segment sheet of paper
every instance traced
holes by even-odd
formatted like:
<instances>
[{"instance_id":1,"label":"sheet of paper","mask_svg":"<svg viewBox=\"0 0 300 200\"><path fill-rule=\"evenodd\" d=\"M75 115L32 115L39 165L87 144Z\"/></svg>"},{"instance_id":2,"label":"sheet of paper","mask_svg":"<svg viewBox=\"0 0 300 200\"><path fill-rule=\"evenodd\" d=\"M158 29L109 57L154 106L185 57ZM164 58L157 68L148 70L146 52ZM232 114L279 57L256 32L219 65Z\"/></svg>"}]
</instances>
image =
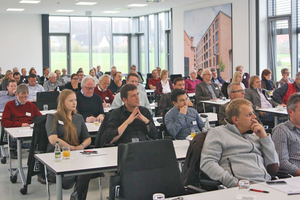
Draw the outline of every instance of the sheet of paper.
<instances>
[{"instance_id":1,"label":"sheet of paper","mask_svg":"<svg viewBox=\"0 0 300 200\"><path fill-rule=\"evenodd\" d=\"M273 184L261 183L261 184L269 187L279 191L283 192L287 194L300 193L300 178L296 177L295 178L281 179L283 180L288 184Z\"/></svg>"}]
</instances>

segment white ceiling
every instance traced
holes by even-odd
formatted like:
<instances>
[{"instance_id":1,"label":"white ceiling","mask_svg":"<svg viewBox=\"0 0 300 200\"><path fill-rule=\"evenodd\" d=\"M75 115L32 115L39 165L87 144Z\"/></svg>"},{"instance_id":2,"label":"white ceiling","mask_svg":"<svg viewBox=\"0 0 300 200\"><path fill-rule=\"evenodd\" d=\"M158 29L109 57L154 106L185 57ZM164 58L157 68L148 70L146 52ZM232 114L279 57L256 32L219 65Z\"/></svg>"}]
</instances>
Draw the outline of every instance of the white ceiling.
<instances>
[{"instance_id":1,"label":"white ceiling","mask_svg":"<svg viewBox=\"0 0 300 200\"><path fill-rule=\"evenodd\" d=\"M86 11L92 11L92 16L137 16L159 12L182 6L200 2L206 0L164 0L164 2L159 3L155 3L145 2L148 0L39 0L42 1L38 4L20 4L19 1L21 0L0 0L0 14L9 14L7 13L16 14L39 14L62 15L77 15L84 16ZM116 14L105 14L101 12L106 11L111 11L117 9L127 9L129 4L148 4L148 6L140 8L130 8L130 10L120 10L120 12ZM90 2L97 2L97 4L92 6L78 6L74 4L81 1ZM24 8L25 10L21 12L9 12L5 10L8 8ZM58 13L55 11L59 9L75 10L71 13Z\"/></svg>"}]
</instances>

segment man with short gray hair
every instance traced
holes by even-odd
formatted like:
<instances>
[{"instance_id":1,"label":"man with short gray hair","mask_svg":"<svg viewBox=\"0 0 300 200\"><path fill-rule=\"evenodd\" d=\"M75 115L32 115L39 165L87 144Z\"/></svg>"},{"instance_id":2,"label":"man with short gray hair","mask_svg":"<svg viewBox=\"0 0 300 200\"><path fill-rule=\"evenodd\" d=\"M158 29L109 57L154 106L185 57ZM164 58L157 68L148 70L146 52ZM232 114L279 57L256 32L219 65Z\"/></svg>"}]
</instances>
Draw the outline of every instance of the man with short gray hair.
<instances>
[{"instance_id":1,"label":"man with short gray hair","mask_svg":"<svg viewBox=\"0 0 300 200\"><path fill-rule=\"evenodd\" d=\"M94 93L98 95L102 98L103 102L103 107L107 106L106 105L106 103L112 104L113 100L114 100L114 96L108 87L110 84L111 80L109 75L105 74L106 75L102 75L99 79L99 84L95 87L94 92Z\"/></svg>"},{"instance_id":2,"label":"man with short gray hair","mask_svg":"<svg viewBox=\"0 0 300 200\"><path fill-rule=\"evenodd\" d=\"M56 87L60 86L61 83L56 80L56 74L52 72L50 72L49 75L49 80L44 83L43 86L46 92L47 91L54 91Z\"/></svg>"},{"instance_id":3,"label":"man with short gray hair","mask_svg":"<svg viewBox=\"0 0 300 200\"><path fill-rule=\"evenodd\" d=\"M294 176L300 176L300 93L296 93L291 95L287 103L287 111L289 116L289 120L278 125L273 129L272 139L273 139L277 153L278 153L280 161L280 171L284 173L290 174Z\"/></svg>"}]
</instances>

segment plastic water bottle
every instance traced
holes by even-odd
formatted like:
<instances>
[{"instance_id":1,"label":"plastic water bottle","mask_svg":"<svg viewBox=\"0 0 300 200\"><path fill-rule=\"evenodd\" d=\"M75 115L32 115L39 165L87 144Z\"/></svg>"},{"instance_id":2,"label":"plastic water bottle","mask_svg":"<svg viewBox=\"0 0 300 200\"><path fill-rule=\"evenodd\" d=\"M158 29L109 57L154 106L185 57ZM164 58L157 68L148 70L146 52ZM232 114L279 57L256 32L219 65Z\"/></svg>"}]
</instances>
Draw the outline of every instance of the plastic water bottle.
<instances>
[{"instance_id":1,"label":"plastic water bottle","mask_svg":"<svg viewBox=\"0 0 300 200\"><path fill-rule=\"evenodd\" d=\"M208 116L205 120L205 124L203 128L202 127L202 132L206 132L210 130L210 126Z\"/></svg>"},{"instance_id":2,"label":"plastic water bottle","mask_svg":"<svg viewBox=\"0 0 300 200\"><path fill-rule=\"evenodd\" d=\"M59 144L59 141L56 141L54 153L55 155L55 160L56 162L61 160L61 152Z\"/></svg>"}]
</instances>

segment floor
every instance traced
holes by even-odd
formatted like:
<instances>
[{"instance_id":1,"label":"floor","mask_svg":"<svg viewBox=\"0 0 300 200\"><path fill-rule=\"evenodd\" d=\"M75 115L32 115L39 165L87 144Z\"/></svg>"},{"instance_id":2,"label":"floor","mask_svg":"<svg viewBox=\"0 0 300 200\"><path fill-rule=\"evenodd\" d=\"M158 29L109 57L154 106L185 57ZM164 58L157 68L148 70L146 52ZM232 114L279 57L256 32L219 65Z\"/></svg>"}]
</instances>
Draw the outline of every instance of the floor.
<instances>
[{"instance_id":1,"label":"floor","mask_svg":"<svg viewBox=\"0 0 300 200\"><path fill-rule=\"evenodd\" d=\"M18 199L27 200L47 200L47 193L46 186L38 182L36 176L32 176L32 183L28 187L28 191L26 195L22 195L19 190L23 187L19 176L16 183L11 183L10 178L9 167L8 158L6 164L0 164L0 200L14 200ZM90 200L99 200L100 193L99 190L99 179L97 178L91 180L89 185L89 189L87 199ZM103 200L105 200L108 195L108 182L110 174L105 172L105 177L101 178L103 196ZM51 183L50 188L50 198L54 200L56 199L56 185ZM23 166L27 166L28 151L22 149L23 162ZM63 190L63 199L70 199L70 195L73 190L72 189L68 190ZM15 167L17 166L17 160L12 160L12 166ZM27 171L25 168L25 176L27 175Z\"/></svg>"}]
</instances>

